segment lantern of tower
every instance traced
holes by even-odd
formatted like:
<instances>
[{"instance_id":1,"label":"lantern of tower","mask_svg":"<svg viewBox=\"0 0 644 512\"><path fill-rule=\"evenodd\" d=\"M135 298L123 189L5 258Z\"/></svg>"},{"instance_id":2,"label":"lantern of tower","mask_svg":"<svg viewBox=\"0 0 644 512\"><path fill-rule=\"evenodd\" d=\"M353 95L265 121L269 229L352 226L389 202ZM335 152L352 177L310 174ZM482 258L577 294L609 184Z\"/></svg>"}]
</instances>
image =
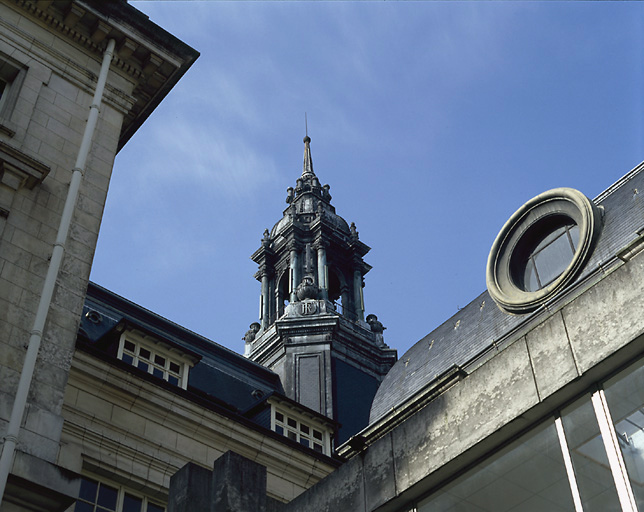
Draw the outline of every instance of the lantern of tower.
<instances>
[{"instance_id":1,"label":"lantern of tower","mask_svg":"<svg viewBox=\"0 0 644 512\"><path fill-rule=\"evenodd\" d=\"M365 276L371 268L363 259L370 248L359 239L355 223L350 225L338 215L332 205L329 185L322 185L313 170L310 145L311 138L304 137L303 170L294 187L287 188L287 207L271 231L265 231L259 248L251 257L260 267L255 276L261 283L260 316L252 335L246 335L245 355L254 361L270 368L280 375L286 394L296 401L341 423L336 442L342 442L366 426L371 402L380 382L396 360L396 352L384 344L382 324L375 315L365 316L363 289Z\"/></svg>"}]
</instances>

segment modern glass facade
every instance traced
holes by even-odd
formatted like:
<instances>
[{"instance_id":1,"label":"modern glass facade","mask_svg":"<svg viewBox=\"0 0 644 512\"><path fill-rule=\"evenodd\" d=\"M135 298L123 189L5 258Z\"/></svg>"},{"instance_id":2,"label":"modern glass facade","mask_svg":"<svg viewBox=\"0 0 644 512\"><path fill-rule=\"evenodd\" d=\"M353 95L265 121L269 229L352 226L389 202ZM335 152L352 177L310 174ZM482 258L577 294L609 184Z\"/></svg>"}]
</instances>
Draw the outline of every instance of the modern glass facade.
<instances>
[{"instance_id":1,"label":"modern glass facade","mask_svg":"<svg viewBox=\"0 0 644 512\"><path fill-rule=\"evenodd\" d=\"M644 362L640 361L592 389L552 417L541 423L418 503L415 508L416 512L557 512L561 511L582 512L633 512L644 509Z\"/></svg>"}]
</instances>

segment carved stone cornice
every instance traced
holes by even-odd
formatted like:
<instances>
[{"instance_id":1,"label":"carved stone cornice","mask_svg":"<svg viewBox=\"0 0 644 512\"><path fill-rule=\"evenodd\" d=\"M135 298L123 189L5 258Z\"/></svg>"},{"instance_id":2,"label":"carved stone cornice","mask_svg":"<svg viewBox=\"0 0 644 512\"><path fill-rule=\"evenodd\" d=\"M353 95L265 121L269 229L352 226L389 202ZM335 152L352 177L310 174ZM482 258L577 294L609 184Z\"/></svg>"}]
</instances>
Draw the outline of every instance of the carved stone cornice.
<instances>
[{"instance_id":1,"label":"carved stone cornice","mask_svg":"<svg viewBox=\"0 0 644 512\"><path fill-rule=\"evenodd\" d=\"M301 250L302 246L302 244L295 240L291 240L287 243L287 247L289 251L289 252Z\"/></svg>"},{"instance_id":2,"label":"carved stone cornice","mask_svg":"<svg viewBox=\"0 0 644 512\"><path fill-rule=\"evenodd\" d=\"M264 264L261 264L258 271L255 275L258 275L260 279L264 277L269 277L270 279L274 273L274 268L270 265L266 263L262 263Z\"/></svg>"},{"instance_id":3,"label":"carved stone cornice","mask_svg":"<svg viewBox=\"0 0 644 512\"><path fill-rule=\"evenodd\" d=\"M316 251L322 248L327 249L330 245L328 241L324 240L320 237L313 242L312 247L312 248L316 250Z\"/></svg>"},{"instance_id":4,"label":"carved stone cornice","mask_svg":"<svg viewBox=\"0 0 644 512\"><path fill-rule=\"evenodd\" d=\"M42 0L14 0L15 4L74 44L80 46L100 59L108 39L115 39L117 48L110 66L134 78L137 84L133 94L136 100L124 122L118 148L124 145L197 58L199 53L150 21L148 17L124 1L80 0L65 2Z\"/></svg>"},{"instance_id":5,"label":"carved stone cornice","mask_svg":"<svg viewBox=\"0 0 644 512\"><path fill-rule=\"evenodd\" d=\"M5 143L0 141L0 182L5 185L14 190L18 190L24 187L28 189L32 189L43 181L50 171L49 167L19 150Z\"/></svg>"}]
</instances>

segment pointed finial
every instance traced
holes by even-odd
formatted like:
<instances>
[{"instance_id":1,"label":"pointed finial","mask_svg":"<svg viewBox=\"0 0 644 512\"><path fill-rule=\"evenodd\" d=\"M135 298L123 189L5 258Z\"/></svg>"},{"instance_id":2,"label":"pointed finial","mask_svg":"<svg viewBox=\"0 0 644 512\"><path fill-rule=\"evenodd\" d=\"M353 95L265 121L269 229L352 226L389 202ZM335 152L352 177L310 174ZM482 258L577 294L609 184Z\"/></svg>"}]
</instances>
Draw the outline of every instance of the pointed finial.
<instances>
[{"instance_id":1,"label":"pointed finial","mask_svg":"<svg viewBox=\"0 0 644 512\"><path fill-rule=\"evenodd\" d=\"M305 111L305 137L303 140L305 144L309 143L311 140L309 136L308 135L308 129L307 114Z\"/></svg>"},{"instance_id":2,"label":"pointed finial","mask_svg":"<svg viewBox=\"0 0 644 512\"><path fill-rule=\"evenodd\" d=\"M307 133L304 138L303 141L305 145L304 154L303 169L302 178L307 178L311 177L316 175L314 174L310 146L310 142L311 140Z\"/></svg>"}]
</instances>

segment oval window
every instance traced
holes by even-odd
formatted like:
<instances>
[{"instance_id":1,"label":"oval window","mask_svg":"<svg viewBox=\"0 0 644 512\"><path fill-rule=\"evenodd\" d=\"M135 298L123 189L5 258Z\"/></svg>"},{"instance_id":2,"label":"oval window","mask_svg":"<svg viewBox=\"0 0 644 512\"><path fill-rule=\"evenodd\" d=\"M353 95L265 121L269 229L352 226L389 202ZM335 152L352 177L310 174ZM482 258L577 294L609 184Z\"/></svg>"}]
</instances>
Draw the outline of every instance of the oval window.
<instances>
[{"instance_id":1,"label":"oval window","mask_svg":"<svg viewBox=\"0 0 644 512\"><path fill-rule=\"evenodd\" d=\"M529 229L519 241L511 256L510 269L513 282L520 289L527 292L532 292L542 289L561 275L572 261L579 242L579 228L573 220L565 216L558 215L545 218Z\"/></svg>"},{"instance_id":2,"label":"oval window","mask_svg":"<svg viewBox=\"0 0 644 512\"><path fill-rule=\"evenodd\" d=\"M491 248L486 271L486 280L489 294L504 311L511 313L527 313L536 309L546 302L552 299L576 278L589 260L601 230L601 214L598 208L581 193L573 189L559 188L543 193L524 204L504 225Z\"/></svg>"}]
</instances>

